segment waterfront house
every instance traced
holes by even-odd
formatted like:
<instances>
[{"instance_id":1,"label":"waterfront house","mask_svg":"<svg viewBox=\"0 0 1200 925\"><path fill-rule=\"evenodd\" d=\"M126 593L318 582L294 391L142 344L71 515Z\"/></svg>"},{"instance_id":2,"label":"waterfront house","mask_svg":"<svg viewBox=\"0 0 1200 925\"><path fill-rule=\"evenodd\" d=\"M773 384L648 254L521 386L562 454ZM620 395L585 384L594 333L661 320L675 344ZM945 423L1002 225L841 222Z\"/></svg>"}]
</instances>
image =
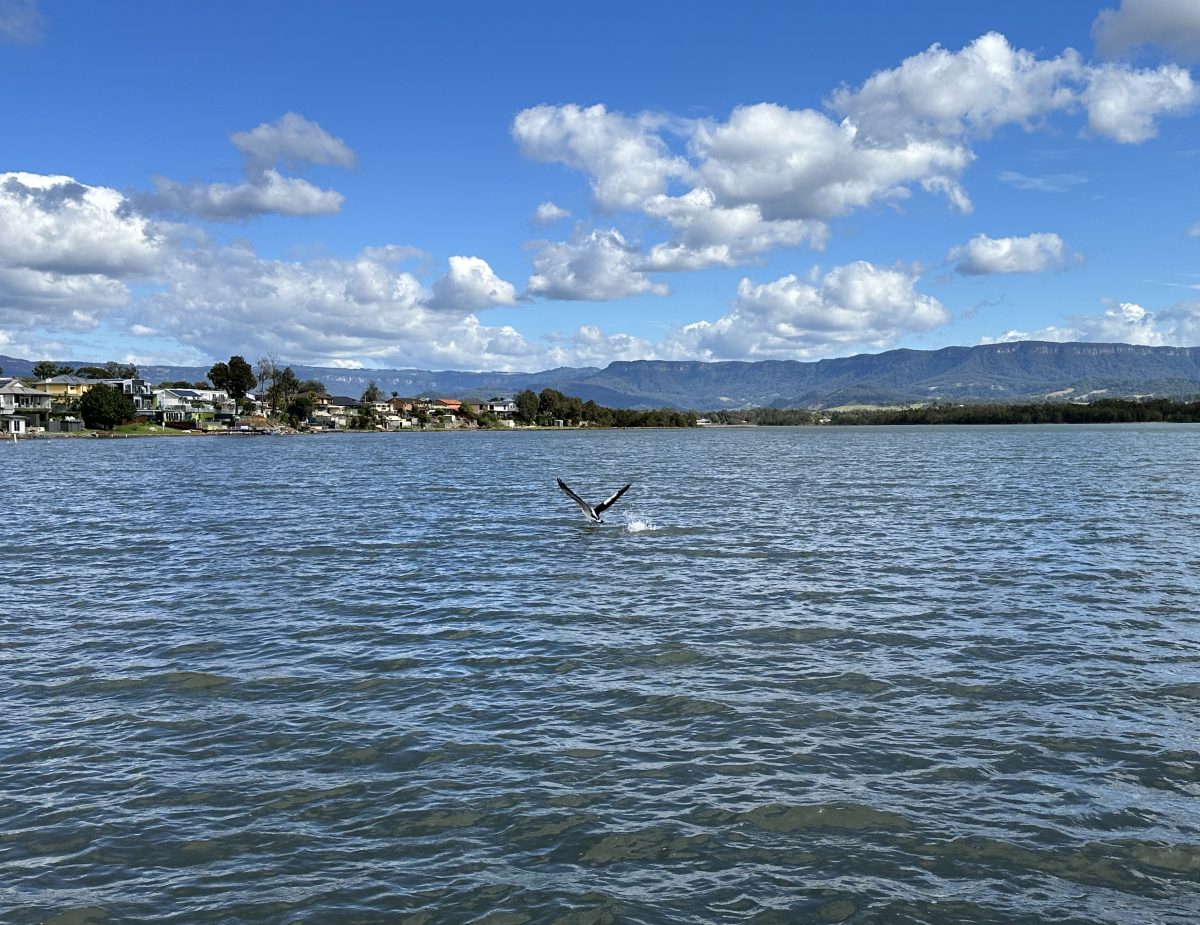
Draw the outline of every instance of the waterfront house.
<instances>
[{"instance_id":1,"label":"waterfront house","mask_svg":"<svg viewBox=\"0 0 1200 925\"><path fill-rule=\"evenodd\" d=\"M16 379L0 380L0 432L8 434L23 434L30 428L43 426L51 408L52 399L49 393L31 387Z\"/></svg>"},{"instance_id":2,"label":"waterfront house","mask_svg":"<svg viewBox=\"0 0 1200 925\"><path fill-rule=\"evenodd\" d=\"M137 411L149 410L155 406L155 395L150 383L141 378L133 377L131 378L116 378L93 380L92 385L100 383L121 392L132 400Z\"/></svg>"},{"instance_id":3,"label":"waterfront house","mask_svg":"<svg viewBox=\"0 0 1200 925\"><path fill-rule=\"evenodd\" d=\"M516 403L510 399L493 398L479 403L479 410L484 413L491 413L503 419L510 418L515 415L517 408Z\"/></svg>"},{"instance_id":4,"label":"waterfront house","mask_svg":"<svg viewBox=\"0 0 1200 925\"><path fill-rule=\"evenodd\" d=\"M196 420L198 415L209 412L223 410L230 402L228 394L223 390L177 388L153 390L153 398L164 422Z\"/></svg>"},{"instance_id":5,"label":"waterfront house","mask_svg":"<svg viewBox=\"0 0 1200 925\"><path fill-rule=\"evenodd\" d=\"M38 381L35 385L41 390L47 392L52 396L52 403L59 404L67 404L76 401L97 384L99 380L87 379L71 374L61 375Z\"/></svg>"},{"instance_id":6,"label":"waterfront house","mask_svg":"<svg viewBox=\"0 0 1200 925\"><path fill-rule=\"evenodd\" d=\"M0 414L11 414L27 411L49 411L52 403L52 397L50 393L27 385L15 379L0 380Z\"/></svg>"}]
</instances>

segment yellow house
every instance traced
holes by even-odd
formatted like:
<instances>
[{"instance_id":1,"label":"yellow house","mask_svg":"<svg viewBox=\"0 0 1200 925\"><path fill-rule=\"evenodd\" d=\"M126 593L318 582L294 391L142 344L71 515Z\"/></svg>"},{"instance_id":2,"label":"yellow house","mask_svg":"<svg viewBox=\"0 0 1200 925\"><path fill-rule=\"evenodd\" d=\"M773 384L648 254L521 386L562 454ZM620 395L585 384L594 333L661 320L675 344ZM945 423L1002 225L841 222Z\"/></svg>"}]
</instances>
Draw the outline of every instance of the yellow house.
<instances>
[{"instance_id":1,"label":"yellow house","mask_svg":"<svg viewBox=\"0 0 1200 925\"><path fill-rule=\"evenodd\" d=\"M99 380L90 380L72 375L61 375L37 382L38 389L49 393L55 402L69 402L79 398L97 384Z\"/></svg>"}]
</instances>

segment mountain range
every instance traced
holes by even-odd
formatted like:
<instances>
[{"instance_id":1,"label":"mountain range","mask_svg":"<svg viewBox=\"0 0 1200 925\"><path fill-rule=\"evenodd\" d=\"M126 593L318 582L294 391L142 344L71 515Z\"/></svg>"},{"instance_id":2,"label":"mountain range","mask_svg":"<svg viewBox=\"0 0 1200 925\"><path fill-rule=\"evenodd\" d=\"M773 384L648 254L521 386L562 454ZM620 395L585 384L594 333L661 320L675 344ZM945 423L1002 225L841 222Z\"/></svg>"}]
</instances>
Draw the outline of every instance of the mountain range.
<instances>
[{"instance_id":1,"label":"mountain range","mask_svg":"<svg viewBox=\"0 0 1200 925\"><path fill-rule=\"evenodd\" d=\"M604 367L565 367L537 372L473 372L408 369L349 369L293 365L298 378L320 380L331 394L358 396L372 380L386 394L477 399L513 395L521 390L550 388L613 408L672 408L702 411L753 407L826 408L852 404L892 405L936 401L1016 401L1143 396L1194 398L1200 395L1200 347L1154 347L1118 344L1022 342L925 350L904 349L808 362L786 360L701 362L697 361L615 361ZM151 382L206 379L207 367L143 365L139 373ZM31 376L33 361L0 355L0 369L8 376ZM104 365L95 361L66 361L61 366Z\"/></svg>"}]
</instances>

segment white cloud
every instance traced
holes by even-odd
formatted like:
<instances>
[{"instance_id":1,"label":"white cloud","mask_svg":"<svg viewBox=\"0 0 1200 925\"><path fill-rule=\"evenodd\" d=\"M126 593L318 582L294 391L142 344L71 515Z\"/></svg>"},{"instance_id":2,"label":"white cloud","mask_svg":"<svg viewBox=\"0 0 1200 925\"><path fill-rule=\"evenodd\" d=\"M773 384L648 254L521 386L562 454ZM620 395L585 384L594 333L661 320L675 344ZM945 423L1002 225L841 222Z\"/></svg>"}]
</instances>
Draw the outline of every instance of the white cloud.
<instances>
[{"instance_id":1,"label":"white cloud","mask_svg":"<svg viewBox=\"0 0 1200 925\"><path fill-rule=\"evenodd\" d=\"M264 214L276 214L292 216L312 216L339 212L344 197L336 191L320 189L302 178L284 177L273 169L268 169L251 182L234 185L219 183L205 184L201 183L183 184L161 177L155 178L155 193L143 203L159 210L219 221L237 221Z\"/></svg>"},{"instance_id":2,"label":"white cloud","mask_svg":"<svg viewBox=\"0 0 1200 925\"><path fill-rule=\"evenodd\" d=\"M764 102L735 108L727 120L681 120L664 115L626 115L601 106L541 105L517 114L511 131L526 157L565 165L587 173L597 206L606 210L633 210L662 223L668 237L651 245L638 270L674 271L733 266L777 248L826 246L829 222L868 207L901 203L917 189L945 197L954 210L969 214L973 204L960 179L975 158L970 143L1012 125L1032 131L1057 114L1086 115L1088 134L1134 144L1154 136L1160 117L1183 114L1200 100L1200 92L1187 72L1172 64L1146 71L1115 64L1087 65L1073 49L1048 59L1012 46L1002 34L988 32L957 52L936 45L855 86L834 91L828 105L843 117L839 123L821 112ZM1067 174L1036 178L1008 171L1001 179L1026 190L1061 191L1088 179ZM674 153L666 136L686 136L685 154Z\"/></svg>"},{"instance_id":3,"label":"white cloud","mask_svg":"<svg viewBox=\"0 0 1200 925\"><path fill-rule=\"evenodd\" d=\"M1124 143L1139 143L1157 135L1156 117L1165 114L1181 114L1194 106L1200 98L1200 91L1187 71L1178 66L1166 65L1154 70L1137 70L1118 65L1107 65L1092 70L1089 84L1081 96L1087 108L1089 132Z\"/></svg>"},{"instance_id":4,"label":"white cloud","mask_svg":"<svg viewBox=\"0 0 1200 925\"><path fill-rule=\"evenodd\" d=\"M1076 186L1089 182L1089 177L1081 174L1050 174L1038 176L1032 176L1013 171L1005 170L998 173L998 180L1021 190L1044 192L1066 192Z\"/></svg>"},{"instance_id":5,"label":"white cloud","mask_svg":"<svg viewBox=\"0 0 1200 925\"><path fill-rule=\"evenodd\" d=\"M295 113L287 113L273 123L264 123L249 131L234 133L230 140L244 155L243 168L247 181L236 185L221 183L182 183L163 177L155 177L155 191L139 197L139 205L146 210L188 215L216 221L241 221L262 215L311 216L338 213L345 198L339 192L318 187L303 178L283 176L274 166L280 162L294 170L309 164L334 165L349 168L356 166L356 155L343 141L330 135L317 124Z\"/></svg>"},{"instance_id":6,"label":"white cloud","mask_svg":"<svg viewBox=\"0 0 1200 925\"><path fill-rule=\"evenodd\" d=\"M645 198L665 191L668 180L686 173L686 162L672 155L657 131L665 120L647 115L634 117L609 112L602 104L585 108L570 104L561 106L540 105L518 113L512 124L511 131L523 154L534 160L561 163L591 174L593 196L601 209L610 210L638 207Z\"/></svg>"},{"instance_id":7,"label":"white cloud","mask_svg":"<svg viewBox=\"0 0 1200 925\"><path fill-rule=\"evenodd\" d=\"M449 259L449 271L433 283L433 297L429 303L431 308L463 313L469 313L500 305L513 305L517 298L515 286L497 277L487 262L477 257L453 256Z\"/></svg>"},{"instance_id":8,"label":"white cloud","mask_svg":"<svg viewBox=\"0 0 1200 925\"><path fill-rule=\"evenodd\" d=\"M817 249L824 248L828 228L822 221L801 219L765 221L757 204L722 207L717 205L714 193L710 189L698 188L680 196L659 195L648 200L643 207L646 214L664 220L675 232L677 240L653 246L647 259L648 268L661 271L700 269L709 266L730 266L777 246L793 246L805 243Z\"/></svg>"},{"instance_id":9,"label":"white cloud","mask_svg":"<svg viewBox=\"0 0 1200 925\"><path fill-rule=\"evenodd\" d=\"M509 369L522 367L538 353L512 327L484 327L472 312L490 297L492 305L514 297L512 286L498 279L482 259L467 257L453 258L446 276L434 281L432 297L416 276L397 266L412 253L406 248L367 248L354 257L291 262L261 258L245 245L213 249L196 248L179 252L163 274L167 286L143 306L145 317L133 321L212 355L268 353L288 357L290 361L323 364L369 359L399 365Z\"/></svg>"},{"instance_id":10,"label":"white cloud","mask_svg":"<svg viewBox=\"0 0 1200 925\"><path fill-rule=\"evenodd\" d=\"M342 139L332 136L319 125L294 112L288 112L273 123L262 123L254 129L231 134L231 142L245 156L247 173L254 176L281 162L294 172L307 164L334 165L353 170L357 165L357 155Z\"/></svg>"},{"instance_id":11,"label":"white cloud","mask_svg":"<svg viewBox=\"0 0 1200 925\"><path fill-rule=\"evenodd\" d=\"M982 339L981 343L993 343L1032 340L1063 342L1124 343L1149 346L1194 346L1200 343L1200 301L1185 301L1154 314L1136 303L1126 302L1111 304L1101 314L1068 316L1065 324L1051 326L1030 332L1011 330L998 337Z\"/></svg>"},{"instance_id":12,"label":"white cloud","mask_svg":"<svg viewBox=\"0 0 1200 925\"><path fill-rule=\"evenodd\" d=\"M1187 232L1187 236L1192 237L1200 238L1200 223L1192 225Z\"/></svg>"},{"instance_id":13,"label":"white cloud","mask_svg":"<svg viewBox=\"0 0 1200 925\"><path fill-rule=\"evenodd\" d=\"M903 137L943 138L985 136L1008 124L1030 129L1051 113L1086 109L1089 132L1125 143L1139 143L1156 135L1155 120L1164 115L1178 115L1197 103L1197 90L1186 70L1168 64L1153 70L1137 70L1124 65L1088 66L1070 48L1057 58L1040 60L1031 52L1012 48L1004 36L989 32L958 52L949 52L937 45L904 61L898 68L874 75L857 90L841 89L832 96L831 105L868 137L890 144Z\"/></svg>"},{"instance_id":14,"label":"white cloud","mask_svg":"<svg viewBox=\"0 0 1200 925\"><path fill-rule=\"evenodd\" d=\"M20 44L31 44L41 41L44 33L44 23L36 0L0 0L0 40Z\"/></svg>"},{"instance_id":15,"label":"white cloud","mask_svg":"<svg viewBox=\"0 0 1200 925\"><path fill-rule=\"evenodd\" d=\"M1138 143L1156 135L1155 120L1164 115L1178 115L1197 103L1197 90L1186 70L1168 64L1153 70L1137 70L1124 65L1088 66L1070 48L1057 58L1040 60L1031 52L1012 48L1004 36L989 32L958 52L949 52L937 45L904 61L898 68L874 75L857 90L839 89L830 104L869 138L891 144L902 138L947 138L989 135L1004 125L1018 125L1030 129L1052 113L1086 108L1089 132L1125 143Z\"/></svg>"},{"instance_id":16,"label":"white cloud","mask_svg":"<svg viewBox=\"0 0 1200 925\"><path fill-rule=\"evenodd\" d=\"M862 145L853 125L836 123L813 110L794 110L767 103L736 108L726 124L702 123L691 145L699 161L698 172L715 197L715 204L722 207L756 205L766 220L828 220L881 200L894 200L908 196L907 184L938 178L946 189L958 188L954 178L972 161L967 149L943 142L909 141L890 147Z\"/></svg>"},{"instance_id":17,"label":"white cloud","mask_svg":"<svg viewBox=\"0 0 1200 925\"><path fill-rule=\"evenodd\" d=\"M856 347L887 348L908 332L929 330L950 321L950 313L935 299L916 291L917 276L901 270L882 268L860 261L833 269L824 276L805 281L792 274L758 286L743 278L730 313L715 322L700 321L680 328L669 337L663 347L673 355L713 359L803 359L844 351Z\"/></svg>"},{"instance_id":18,"label":"white cloud","mask_svg":"<svg viewBox=\"0 0 1200 925\"><path fill-rule=\"evenodd\" d=\"M550 201L544 201L538 205L530 220L530 224L536 226L544 226L571 217L571 212Z\"/></svg>"},{"instance_id":19,"label":"white cloud","mask_svg":"<svg viewBox=\"0 0 1200 925\"><path fill-rule=\"evenodd\" d=\"M121 193L108 188L83 185L69 177L10 172L0 174L0 266L16 267L64 275L101 274L117 278L146 274L154 267L163 246L163 239L145 218L134 213Z\"/></svg>"},{"instance_id":20,"label":"white cloud","mask_svg":"<svg viewBox=\"0 0 1200 925\"><path fill-rule=\"evenodd\" d=\"M586 235L578 235L568 242L547 243L533 258L533 274L528 281L528 289L531 294L551 299L599 301L623 298L648 292L658 295L667 295L668 287L650 281L643 271L644 261L636 247L627 243L616 229L595 230Z\"/></svg>"},{"instance_id":21,"label":"white cloud","mask_svg":"<svg viewBox=\"0 0 1200 925\"><path fill-rule=\"evenodd\" d=\"M1098 53L1105 57L1119 56L1145 45L1156 45L1186 61L1200 60L1200 6L1193 0L1121 0L1119 8L1102 10L1092 25L1092 34Z\"/></svg>"},{"instance_id":22,"label":"white cloud","mask_svg":"<svg viewBox=\"0 0 1200 925\"><path fill-rule=\"evenodd\" d=\"M1067 247L1059 235L1052 233L1037 233L1024 237L990 238L982 234L975 236L967 244L952 248L946 261L957 262L955 269L965 275L1036 273L1059 269L1065 266L1070 256Z\"/></svg>"},{"instance_id":23,"label":"white cloud","mask_svg":"<svg viewBox=\"0 0 1200 925\"><path fill-rule=\"evenodd\" d=\"M596 325L582 325L574 336L563 339L551 338L552 344L548 352L548 362L555 366L592 366L603 367L614 361L648 359L657 358L656 347L646 340L624 333L606 334Z\"/></svg>"},{"instance_id":24,"label":"white cloud","mask_svg":"<svg viewBox=\"0 0 1200 925\"><path fill-rule=\"evenodd\" d=\"M0 174L0 324L12 330L31 330L42 327L58 330L81 331L92 327L103 317L129 300L128 280L148 276L154 273L168 246L164 231L133 211L125 197L113 189L83 185L69 177L12 172Z\"/></svg>"},{"instance_id":25,"label":"white cloud","mask_svg":"<svg viewBox=\"0 0 1200 925\"><path fill-rule=\"evenodd\" d=\"M1006 124L1029 125L1050 112L1070 107L1075 99L1068 82L1078 79L1083 69L1078 55L1070 49L1056 59L1040 60L1031 52L1012 48L1003 34L987 33L956 53L936 45L905 60L899 67L877 73L856 90L841 88L832 95L830 104L873 140L893 144L907 137L952 137L966 135L987 135Z\"/></svg>"}]
</instances>

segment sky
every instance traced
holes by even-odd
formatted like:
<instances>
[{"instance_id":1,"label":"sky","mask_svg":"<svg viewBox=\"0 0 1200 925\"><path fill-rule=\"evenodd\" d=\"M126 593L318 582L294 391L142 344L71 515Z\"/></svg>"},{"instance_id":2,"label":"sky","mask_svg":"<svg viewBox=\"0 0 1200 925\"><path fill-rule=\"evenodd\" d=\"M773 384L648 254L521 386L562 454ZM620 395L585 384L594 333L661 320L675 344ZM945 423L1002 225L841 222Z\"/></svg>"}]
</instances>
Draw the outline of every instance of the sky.
<instances>
[{"instance_id":1,"label":"sky","mask_svg":"<svg viewBox=\"0 0 1200 925\"><path fill-rule=\"evenodd\" d=\"M1200 334L1200 0L1010 0L1002 4L841 0L837 3L718 2L413 2L0 0L0 353L25 358L203 365L232 356L336 367L531 371L630 360L812 360L905 347L923 349L1029 339L1195 346Z\"/></svg>"}]
</instances>

